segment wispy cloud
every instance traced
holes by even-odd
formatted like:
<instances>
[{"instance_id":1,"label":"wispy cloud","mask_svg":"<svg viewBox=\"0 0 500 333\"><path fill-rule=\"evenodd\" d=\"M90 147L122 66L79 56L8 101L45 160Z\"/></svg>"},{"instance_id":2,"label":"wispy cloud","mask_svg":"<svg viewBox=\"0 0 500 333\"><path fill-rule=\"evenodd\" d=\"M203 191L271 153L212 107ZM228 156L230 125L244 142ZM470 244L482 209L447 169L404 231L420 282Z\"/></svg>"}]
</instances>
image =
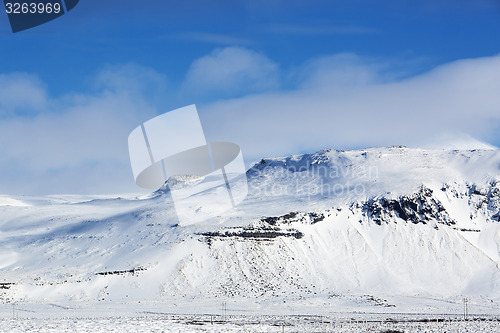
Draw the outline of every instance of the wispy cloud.
<instances>
[{"instance_id":1,"label":"wispy cloud","mask_svg":"<svg viewBox=\"0 0 500 333\"><path fill-rule=\"evenodd\" d=\"M281 24L273 24L265 27L266 31L277 34L302 35L363 35L376 34L380 32L379 30L373 28L355 25L323 25L321 26L311 25Z\"/></svg>"},{"instance_id":2,"label":"wispy cloud","mask_svg":"<svg viewBox=\"0 0 500 333\"><path fill-rule=\"evenodd\" d=\"M383 83L392 81L401 75L388 60L384 61L377 59L373 59L359 56L353 53L342 53L338 54L330 55L310 59L290 73L291 79L302 89L315 89L317 90L332 89L336 90L363 86Z\"/></svg>"},{"instance_id":3,"label":"wispy cloud","mask_svg":"<svg viewBox=\"0 0 500 333\"><path fill-rule=\"evenodd\" d=\"M0 74L0 117L3 117L18 114L33 113L33 110L37 110L44 109L48 103L48 98L45 85L43 83L36 75L24 73L10 73L8 74Z\"/></svg>"},{"instance_id":4,"label":"wispy cloud","mask_svg":"<svg viewBox=\"0 0 500 333\"><path fill-rule=\"evenodd\" d=\"M220 45L238 45L245 46L253 44L251 40L244 38L223 34L204 32L185 32L183 33L175 34L171 36L173 38L191 41L213 44Z\"/></svg>"}]
</instances>

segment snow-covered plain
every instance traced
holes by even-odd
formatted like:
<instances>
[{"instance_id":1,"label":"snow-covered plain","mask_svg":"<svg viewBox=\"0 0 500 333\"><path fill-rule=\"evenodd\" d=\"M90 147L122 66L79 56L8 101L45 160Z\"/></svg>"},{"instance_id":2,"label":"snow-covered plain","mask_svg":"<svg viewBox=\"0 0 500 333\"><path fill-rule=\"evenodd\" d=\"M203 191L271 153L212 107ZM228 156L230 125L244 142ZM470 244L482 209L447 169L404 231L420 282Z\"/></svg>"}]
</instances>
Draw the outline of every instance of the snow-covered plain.
<instances>
[{"instance_id":1,"label":"snow-covered plain","mask_svg":"<svg viewBox=\"0 0 500 333\"><path fill-rule=\"evenodd\" d=\"M149 195L28 197L0 195L0 266L1 331L24 331L28 330L51 331L98 331L107 328L119 331L283 331L359 331L366 320L377 320L375 331L390 327L413 332L411 325L427 325L437 332L469 327L469 331L488 331L500 314L500 151L494 149L472 150L430 150L391 147L351 151L324 150L317 153L261 160L248 171L249 195L237 208L200 224L179 225L168 190L163 189ZM386 323L387 318L406 320L463 318L464 298L468 300L469 318L485 318L489 321ZM203 196L210 195L208 191L200 194L193 209L203 209ZM225 323L221 323L223 303L227 309ZM345 322L343 328L330 326ZM352 318L363 323L347 323ZM319 318L312 324L306 318Z\"/></svg>"},{"instance_id":2,"label":"snow-covered plain","mask_svg":"<svg viewBox=\"0 0 500 333\"><path fill-rule=\"evenodd\" d=\"M100 317L44 319L37 318L19 319L0 319L0 329L4 332L101 332L259 332L338 332L342 333L365 332L406 332L410 333L425 332L431 333L446 332L498 332L500 328L500 323L496 320L481 318L475 320L463 321L452 318L433 318L397 320L391 319L374 319L363 320L341 319L333 317L289 316L227 317L207 316L152 315L136 317Z\"/></svg>"}]
</instances>

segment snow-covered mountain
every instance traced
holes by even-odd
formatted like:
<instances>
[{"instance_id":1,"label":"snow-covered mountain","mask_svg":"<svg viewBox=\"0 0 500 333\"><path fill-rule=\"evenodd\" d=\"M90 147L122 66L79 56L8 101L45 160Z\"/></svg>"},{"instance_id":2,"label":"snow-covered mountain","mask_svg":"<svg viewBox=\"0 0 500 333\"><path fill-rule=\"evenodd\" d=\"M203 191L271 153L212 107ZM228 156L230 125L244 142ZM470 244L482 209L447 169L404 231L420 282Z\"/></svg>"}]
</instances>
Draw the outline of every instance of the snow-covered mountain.
<instances>
[{"instance_id":1,"label":"snow-covered mountain","mask_svg":"<svg viewBox=\"0 0 500 333\"><path fill-rule=\"evenodd\" d=\"M147 196L54 196L40 197L0 196L0 296L4 302L63 302L70 303L95 302L126 303L153 301L179 304L218 299L231 299L256 304L279 301L289 304L318 304L322 306L367 307L382 308L395 306L408 311L425 308L433 300L439 300L441 306L460 306L461 298L466 296L476 300L486 312L498 309L500 294L500 150L433 150L411 149L400 146L351 151L325 150L310 154L264 159L247 171L249 193L247 199L235 209L203 223L184 226L178 223L168 190L162 189ZM408 299L428 299L416 308Z\"/></svg>"}]
</instances>

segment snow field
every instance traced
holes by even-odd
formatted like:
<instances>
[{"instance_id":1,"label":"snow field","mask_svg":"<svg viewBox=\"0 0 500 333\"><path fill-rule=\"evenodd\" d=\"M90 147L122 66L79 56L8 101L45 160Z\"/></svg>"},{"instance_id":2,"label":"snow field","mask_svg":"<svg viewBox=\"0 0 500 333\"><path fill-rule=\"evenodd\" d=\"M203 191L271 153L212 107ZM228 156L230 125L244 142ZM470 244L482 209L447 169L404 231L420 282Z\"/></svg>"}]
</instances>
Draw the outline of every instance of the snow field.
<instances>
[{"instance_id":1,"label":"snow field","mask_svg":"<svg viewBox=\"0 0 500 333\"><path fill-rule=\"evenodd\" d=\"M94 333L105 332L159 332L277 332L335 332L342 333L365 332L380 332L391 331L410 333L435 333L448 332L465 333L498 332L500 328L500 322L496 318L470 320L464 321L456 318L422 319L415 319L415 321L396 321L386 320L378 321L364 320L352 320L326 317L294 316L244 316L211 316L207 315L187 316L169 316L152 316L130 317L124 316L92 318L58 318L44 319L40 318L0 319L0 331L13 333L22 332L90 332Z\"/></svg>"}]
</instances>

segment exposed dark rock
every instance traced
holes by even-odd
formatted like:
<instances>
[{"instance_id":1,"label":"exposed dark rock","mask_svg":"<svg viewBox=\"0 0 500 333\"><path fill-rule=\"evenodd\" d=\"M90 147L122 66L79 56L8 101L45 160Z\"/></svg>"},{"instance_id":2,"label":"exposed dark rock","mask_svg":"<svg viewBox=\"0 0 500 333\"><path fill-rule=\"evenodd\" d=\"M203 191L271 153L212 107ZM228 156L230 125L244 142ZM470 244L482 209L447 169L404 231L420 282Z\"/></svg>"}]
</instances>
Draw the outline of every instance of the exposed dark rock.
<instances>
[{"instance_id":1,"label":"exposed dark rock","mask_svg":"<svg viewBox=\"0 0 500 333\"><path fill-rule=\"evenodd\" d=\"M97 275L117 275L130 274L135 275L136 273L137 272L146 270L146 268L144 268L138 267L140 268L135 268L128 270L119 270L111 271L99 272L95 274Z\"/></svg>"},{"instance_id":2,"label":"exposed dark rock","mask_svg":"<svg viewBox=\"0 0 500 333\"><path fill-rule=\"evenodd\" d=\"M325 215L325 212L322 213L318 212L310 212L306 213L298 212L291 212L289 213L275 217L264 217L259 221L266 223L270 225L289 224L293 222L298 222L312 224L322 221L329 215Z\"/></svg>"},{"instance_id":3,"label":"exposed dark rock","mask_svg":"<svg viewBox=\"0 0 500 333\"><path fill-rule=\"evenodd\" d=\"M361 208L362 212L365 217L379 225L393 221L398 217L405 221L416 224L421 223L426 224L432 220L447 225L453 225L457 223L450 217L440 201L434 198L432 194L432 190L422 186L419 192L408 196L401 196L396 199L388 199L383 197L371 198L367 202L355 204L356 208Z\"/></svg>"},{"instance_id":4,"label":"exposed dark rock","mask_svg":"<svg viewBox=\"0 0 500 333\"><path fill-rule=\"evenodd\" d=\"M219 231L202 233L201 235L210 238L235 238L255 240L270 240L274 239L278 237L292 237L298 239L302 238L304 235L303 233L295 229L290 229L284 230L277 228L269 229L263 228L245 228L241 229L228 229Z\"/></svg>"},{"instance_id":5,"label":"exposed dark rock","mask_svg":"<svg viewBox=\"0 0 500 333\"><path fill-rule=\"evenodd\" d=\"M460 228L454 228L452 229L458 230L464 232L480 232L482 231L478 229L474 229Z\"/></svg>"},{"instance_id":6,"label":"exposed dark rock","mask_svg":"<svg viewBox=\"0 0 500 333\"><path fill-rule=\"evenodd\" d=\"M261 221L271 225L275 225L279 223L289 223L293 221L294 221L298 214L298 212L291 212L284 215L275 217L265 217L261 219Z\"/></svg>"},{"instance_id":7,"label":"exposed dark rock","mask_svg":"<svg viewBox=\"0 0 500 333\"><path fill-rule=\"evenodd\" d=\"M15 283L11 282L0 282L0 289L10 289L12 285L15 285Z\"/></svg>"}]
</instances>

